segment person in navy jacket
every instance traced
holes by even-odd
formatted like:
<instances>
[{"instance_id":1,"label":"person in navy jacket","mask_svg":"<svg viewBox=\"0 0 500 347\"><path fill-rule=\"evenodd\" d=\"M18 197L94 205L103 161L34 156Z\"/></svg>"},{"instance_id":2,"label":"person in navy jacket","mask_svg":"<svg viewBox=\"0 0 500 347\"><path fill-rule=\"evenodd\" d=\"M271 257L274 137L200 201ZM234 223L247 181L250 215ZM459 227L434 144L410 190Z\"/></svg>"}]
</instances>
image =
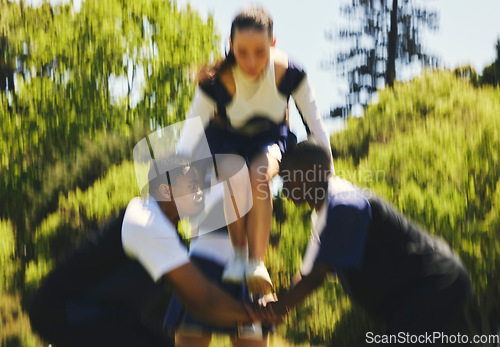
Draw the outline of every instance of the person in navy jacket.
<instances>
[{"instance_id":1,"label":"person in navy jacket","mask_svg":"<svg viewBox=\"0 0 500 347\"><path fill-rule=\"evenodd\" d=\"M351 300L363 307L372 314L385 319L387 334L396 334L401 332L415 334L446 332L460 313L466 299L472 291L468 273L458 258L444 241L430 235L403 216L388 203L367 190L360 190L349 182L330 174L329 153L313 141L309 140L299 144L285 155L281 164L280 174L283 179L283 195L297 204L307 203L314 210L311 237L303 262L302 277L287 293L279 297L277 302L270 303L265 307L269 315L279 316L285 314L292 307L300 303L315 289L322 284L328 273L335 273Z\"/></svg>"}]
</instances>

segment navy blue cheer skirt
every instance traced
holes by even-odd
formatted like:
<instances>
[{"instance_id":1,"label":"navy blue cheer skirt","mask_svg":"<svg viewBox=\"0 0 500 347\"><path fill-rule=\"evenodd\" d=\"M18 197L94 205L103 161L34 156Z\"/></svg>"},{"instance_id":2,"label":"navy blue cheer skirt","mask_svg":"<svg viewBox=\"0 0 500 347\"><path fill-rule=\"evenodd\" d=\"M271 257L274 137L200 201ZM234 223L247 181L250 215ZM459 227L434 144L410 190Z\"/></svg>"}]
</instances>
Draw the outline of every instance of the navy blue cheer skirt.
<instances>
[{"instance_id":1,"label":"navy blue cheer skirt","mask_svg":"<svg viewBox=\"0 0 500 347\"><path fill-rule=\"evenodd\" d=\"M266 153L268 147L277 144L280 150L282 155L288 150L297 144L297 138L289 129L285 122L277 124L264 117L254 117L243 126L240 130L236 130L230 127L226 128L211 124L205 129L206 137L212 154L226 154L233 153L238 154L245 158L248 164L256 154Z\"/></svg>"}]
</instances>

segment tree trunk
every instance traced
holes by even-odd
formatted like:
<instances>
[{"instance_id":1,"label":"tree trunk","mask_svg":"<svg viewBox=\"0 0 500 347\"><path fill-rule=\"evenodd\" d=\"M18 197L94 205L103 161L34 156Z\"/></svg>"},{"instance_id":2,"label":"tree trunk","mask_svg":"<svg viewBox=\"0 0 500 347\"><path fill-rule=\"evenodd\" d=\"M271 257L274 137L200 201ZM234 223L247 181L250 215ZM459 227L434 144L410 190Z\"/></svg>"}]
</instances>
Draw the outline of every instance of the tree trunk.
<instances>
[{"instance_id":1,"label":"tree trunk","mask_svg":"<svg viewBox=\"0 0 500 347\"><path fill-rule=\"evenodd\" d=\"M398 34L398 25L397 21L398 13L398 0L393 0L393 7L391 13L391 26L389 34L388 46L388 50L386 72L386 85L392 89L396 75L395 70L395 66L396 50Z\"/></svg>"}]
</instances>

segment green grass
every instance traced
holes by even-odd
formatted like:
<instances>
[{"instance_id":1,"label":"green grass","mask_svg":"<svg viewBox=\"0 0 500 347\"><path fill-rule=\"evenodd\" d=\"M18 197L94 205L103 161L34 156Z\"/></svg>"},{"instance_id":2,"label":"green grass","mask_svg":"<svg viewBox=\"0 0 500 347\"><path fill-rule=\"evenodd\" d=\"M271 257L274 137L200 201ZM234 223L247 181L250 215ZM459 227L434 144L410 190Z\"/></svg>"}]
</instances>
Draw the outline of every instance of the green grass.
<instances>
[{"instance_id":1,"label":"green grass","mask_svg":"<svg viewBox=\"0 0 500 347\"><path fill-rule=\"evenodd\" d=\"M274 334L269 337L269 347L299 347L318 346L322 345L312 345L308 343L294 343L285 339L279 335ZM210 347L228 347L232 346L231 341L229 336L224 335L220 335L214 334L210 343Z\"/></svg>"}]
</instances>

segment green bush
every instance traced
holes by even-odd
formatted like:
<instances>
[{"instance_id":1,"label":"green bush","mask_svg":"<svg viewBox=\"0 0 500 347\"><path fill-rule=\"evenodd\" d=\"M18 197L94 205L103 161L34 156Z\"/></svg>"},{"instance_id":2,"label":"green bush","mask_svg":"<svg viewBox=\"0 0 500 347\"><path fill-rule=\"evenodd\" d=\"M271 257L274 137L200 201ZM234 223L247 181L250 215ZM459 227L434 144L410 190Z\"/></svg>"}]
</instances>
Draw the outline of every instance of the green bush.
<instances>
[{"instance_id":1,"label":"green bush","mask_svg":"<svg viewBox=\"0 0 500 347\"><path fill-rule=\"evenodd\" d=\"M84 240L101 225L113 217L117 216L120 210L124 209L132 197L139 195L139 191L136 180L133 162L124 161L121 165L111 167L105 177L99 179L85 191L79 189L69 192L67 196L60 194L57 211L51 214L37 227L35 237L35 255L34 260L28 263L26 271L26 287L30 293L38 287L40 280L51 270L55 263L66 256Z\"/></svg>"},{"instance_id":2,"label":"green bush","mask_svg":"<svg viewBox=\"0 0 500 347\"><path fill-rule=\"evenodd\" d=\"M14 260L16 243L15 245L14 231L10 222L6 221L0 220L0 289L0 293L6 292L16 288L12 288L14 274L16 263Z\"/></svg>"},{"instance_id":3,"label":"green bush","mask_svg":"<svg viewBox=\"0 0 500 347\"><path fill-rule=\"evenodd\" d=\"M498 186L500 173L500 90L489 87L475 89L469 82L458 79L452 72L435 72L425 74L410 83L396 84L394 90L380 91L378 104L368 107L364 118L349 121L347 130L332 137L333 152L341 155L335 170L341 171L346 164L347 178L361 186L368 187L391 202L412 220L431 232L445 239L459 255L469 271L475 291L475 297L471 306L472 315L481 316L470 329L484 333L492 333L492 327L500 321L499 259L500 249ZM355 151L348 152L336 149L360 147L359 138L369 138L368 150L362 150L363 156L357 156ZM384 171L384 180L374 178L377 171ZM371 172L371 175L359 175L351 173Z\"/></svg>"},{"instance_id":4,"label":"green bush","mask_svg":"<svg viewBox=\"0 0 500 347\"><path fill-rule=\"evenodd\" d=\"M20 302L19 297L6 294L0 292L0 345L4 347L29 347L42 346L42 345L38 338L32 334L28 318L26 314L23 310Z\"/></svg>"}]
</instances>

